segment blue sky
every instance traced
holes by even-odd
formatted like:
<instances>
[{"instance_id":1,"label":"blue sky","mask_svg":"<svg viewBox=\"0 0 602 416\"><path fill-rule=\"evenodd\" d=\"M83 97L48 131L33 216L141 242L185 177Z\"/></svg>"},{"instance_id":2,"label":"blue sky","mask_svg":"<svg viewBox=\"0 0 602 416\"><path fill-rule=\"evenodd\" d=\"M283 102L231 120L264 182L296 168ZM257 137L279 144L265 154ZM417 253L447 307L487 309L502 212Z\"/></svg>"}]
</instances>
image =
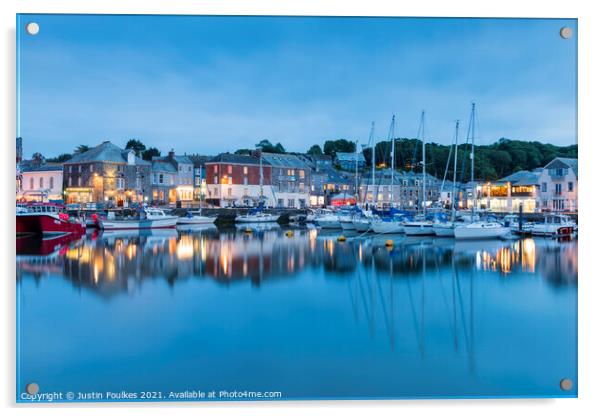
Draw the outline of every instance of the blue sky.
<instances>
[{"instance_id":1,"label":"blue sky","mask_svg":"<svg viewBox=\"0 0 602 416\"><path fill-rule=\"evenodd\" d=\"M24 139L24 153L28 157L37 150L48 156L71 151L79 144L95 145L106 139L123 146L128 138L137 138L165 153L172 147L178 152L210 154L251 147L263 138L282 143L288 151L303 151L328 139L345 138L366 143L371 121L376 122L376 137L386 137L391 116L395 113L397 137L415 137L421 110L425 109L427 139L449 144L456 118L461 120L461 135L465 137L471 101L477 102L477 142L490 143L502 137L566 145L576 143L576 36L566 41L559 36L561 26L571 26L576 34L576 20L373 18L216 17L179 16L22 15L19 24L20 84L19 133ZM37 36L26 35L22 29L28 21L39 22L41 30Z\"/></svg>"}]
</instances>

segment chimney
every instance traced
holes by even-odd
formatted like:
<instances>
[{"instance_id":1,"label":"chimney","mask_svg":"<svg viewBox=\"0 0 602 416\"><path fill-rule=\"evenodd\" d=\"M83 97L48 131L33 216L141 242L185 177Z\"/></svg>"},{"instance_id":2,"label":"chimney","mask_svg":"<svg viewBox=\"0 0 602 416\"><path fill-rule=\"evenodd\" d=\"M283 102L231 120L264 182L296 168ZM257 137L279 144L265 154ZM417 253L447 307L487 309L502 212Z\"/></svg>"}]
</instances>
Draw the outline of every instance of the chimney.
<instances>
[{"instance_id":1,"label":"chimney","mask_svg":"<svg viewBox=\"0 0 602 416\"><path fill-rule=\"evenodd\" d=\"M168 155L169 159L173 159L175 155L174 149L173 148L169 151Z\"/></svg>"}]
</instances>

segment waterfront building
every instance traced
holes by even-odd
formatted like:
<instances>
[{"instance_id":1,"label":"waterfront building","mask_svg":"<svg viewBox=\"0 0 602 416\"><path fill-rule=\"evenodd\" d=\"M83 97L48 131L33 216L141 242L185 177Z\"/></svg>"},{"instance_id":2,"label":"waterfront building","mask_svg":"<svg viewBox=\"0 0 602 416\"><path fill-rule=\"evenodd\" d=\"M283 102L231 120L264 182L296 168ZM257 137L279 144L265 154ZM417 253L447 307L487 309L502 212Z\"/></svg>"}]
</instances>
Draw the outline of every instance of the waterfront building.
<instances>
[{"instance_id":1,"label":"waterfront building","mask_svg":"<svg viewBox=\"0 0 602 416\"><path fill-rule=\"evenodd\" d=\"M204 201L207 196L206 164L209 161L214 158L212 156L194 155L188 156L193 163L194 178L193 176L194 194L194 199L197 201Z\"/></svg>"},{"instance_id":2,"label":"waterfront building","mask_svg":"<svg viewBox=\"0 0 602 416\"><path fill-rule=\"evenodd\" d=\"M539 193L541 169L537 169L533 171L519 171L497 181L481 183L478 190L480 208L490 210L494 212L519 212L522 205L523 212L531 213L540 211Z\"/></svg>"},{"instance_id":3,"label":"waterfront building","mask_svg":"<svg viewBox=\"0 0 602 416\"><path fill-rule=\"evenodd\" d=\"M173 149L164 157L153 157L152 162L152 177L151 181L152 189L152 202L158 204L174 204L177 206L186 206L191 204L194 198L194 182L193 161L186 155L181 156L175 155Z\"/></svg>"},{"instance_id":4,"label":"waterfront building","mask_svg":"<svg viewBox=\"0 0 602 416\"><path fill-rule=\"evenodd\" d=\"M423 201L423 178L422 173L408 172L394 172L393 177L393 183L391 186L391 169L381 169L376 172L374 186L372 183L372 176L371 172L365 172L362 177L359 193L359 202L363 204L374 205L380 208L387 208L393 206L402 209L414 210L415 209L421 209L424 204L428 207L439 200L440 188L440 183L438 179L428 173L426 176L426 201Z\"/></svg>"},{"instance_id":5,"label":"waterfront building","mask_svg":"<svg viewBox=\"0 0 602 416\"><path fill-rule=\"evenodd\" d=\"M358 170L362 171L366 166L366 161L363 153L353 153L337 152L335 159L335 165L344 170L349 171L355 171L356 167L356 162Z\"/></svg>"},{"instance_id":6,"label":"waterfront building","mask_svg":"<svg viewBox=\"0 0 602 416\"><path fill-rule=\"evenodd\" d=\"M569 212L578 212L578 159L564 158L557 157L547 164L543 169L539 178L540 194L540 205L542 211Z\"/></svg>"},{"instance_id":7,"label":"waterfront building","mask_svg":"<svg viewBox=\"0 0 602 416\"><path fill-rule=\"evenodd\" d=\"M260 185L260 159L258 153L246 154L246 155L226 153L219 155L205 163L207 190L206 202L212 205L220 207L249 206L257 206L262 199L267 206L274 206L275 202L270 185L271 181L272 167L266 163L262 163L263 177L263 186Z\"/></svg>"},{"instance_id":8,"label":"waterfront building","mask_svg":"<svg viewBox=\"0 0 602 416\"><path fill-rule=\"evenodd\" d=\"M281 208L305 208L309 206L310 194L310 176L311 170L302 158L293 154L284 154L268 153L262 152L263 161L272 167L272 172L269 182L263 182L271 185L272 195L266 195L269 201L272 196L274 199L274 206Z\"/></svg>"},{"instance_id":9,"label":"waterfront building","mask_svg":"<svg viewBox=\"0 0 602 416\"><path fill-rule=\"evenodd\" d=\"M105 203L109 205L127 206L131 203L148 201L150 196L151 163L136 156L132 149L124 150L113 144L108 140L99 145L75 156L63 164L64 199L66 203Z\"/></svg>"},{"instance_id":10,"label":"waterfront building","mask_svg":"<svg viewBox=\"0 0 602 416\"><path fill-rule=\"evenodd\" d=\"M21 173L21 187L18 191L17 198L21 201L58 202L63 202L63 166L60 164L53 164L49 163L36 167L27 167Z\"/></svg>"}]
</instances>

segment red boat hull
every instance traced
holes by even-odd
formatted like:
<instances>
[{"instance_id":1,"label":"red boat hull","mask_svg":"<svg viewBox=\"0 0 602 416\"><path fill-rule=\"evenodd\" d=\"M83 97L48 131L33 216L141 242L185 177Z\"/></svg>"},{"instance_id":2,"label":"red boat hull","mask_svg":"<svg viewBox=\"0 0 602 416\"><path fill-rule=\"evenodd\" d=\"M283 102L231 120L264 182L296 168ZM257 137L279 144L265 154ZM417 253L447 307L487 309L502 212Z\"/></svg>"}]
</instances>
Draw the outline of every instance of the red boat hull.
<instances>
[{"instance_id":1,"label":"red boat hull","mask_svg":"<svg viewBox=\"0 0 602 416\"><path fill-rule=\"evenodd\" d=\"M34 215L23 214L16 217L16 230L17 234L61 234L68 233L81 234L85 233L85 224L77 222L72 222L57 218L51 215L46 215L42 214Z\"/></svg>"}]
</instances>

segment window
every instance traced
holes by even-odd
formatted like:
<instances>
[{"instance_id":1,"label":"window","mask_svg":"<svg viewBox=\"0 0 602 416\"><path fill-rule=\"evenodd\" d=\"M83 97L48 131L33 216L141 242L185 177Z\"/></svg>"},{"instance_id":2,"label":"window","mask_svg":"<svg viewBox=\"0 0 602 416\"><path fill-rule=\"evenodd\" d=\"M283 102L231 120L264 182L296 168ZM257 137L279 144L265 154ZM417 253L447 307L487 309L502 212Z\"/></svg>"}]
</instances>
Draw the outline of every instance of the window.
<instances>
[{"instance_id":1,"label":"window","mask_svg":"<svg viewBox=\"0 0 602 416\"><path fill-rule=\"evenodd\" d=\"M248 185L248 177L245 176L243 179L243 183L244 185Z\"/></svg>"},{"instance_id":2,"label":"window","mask_svg":"<svg viewBox=\"0 0 602 416\"><path fill-rule=\"evenodd\" d=\"M228 188L227 191L228 198L229 197L233 196L232 195L232 188Z\"/></svg>"},{"instance_id":3,"label":"window","mask_svg":"<svg viewBox=\"0 0 602 416\"><path fill-rule=\"evenodd\" d=\"M547 192L547 184L548 183L544 182L542 184L541 190L542 188L542 192Z\"/></svg>"},{"instance_id":4,"label":"window","mask_svg":"<svg viewBox=\"0 0 602 416\"><path fill-rule=\"evenodd\" d=\"M218 176L216 176L218 175L214 176L214 184L218 184L219 180L218 182Z\"/></svg>"},{"instance_id":5,"label":"window","mask_svg":"<svg viewBox=\"0 0 602 416\"><path fill-rule=\"evenodd\" d=\"M216 165L213 166L214 173L217 173L218 171L218 166Z\"/></svg>"},{"instance_id":6,"label":"window","mask_svg":"<svg viewBox=\"0 0 602 416\"><path fill-rule=\"evenodd\" d=\"M306 200L304 199L299 199L299 204L300 208L305 208L306 206Z\"/></svg>"},{"instance_id":7,"label":"window","mask_svg":"<svg viewBox=\"0 0 602 416\"><path fill-rule=\"evenodd\" d=\"M560 184L555 184L555 194L560 195L562 192L562 184L558 183Z\"/></svg>"},{"instance_id":8,"label":"window","mask_svg":"<svg viewBox=\"0 0 602 416\"><path fill-rule=\"evenodd\" d=\"M557 168L556 171L556 175L558 176L562 176L563 174L563 168Z\"/></svg>"},{"instance_id":9,"label":"window","mask_svg":"<svg viewBox=\"0 0 602 416\"><path fill-rule=\"evenodd\" d=\"M245 166L243 168L243 172L246 176L248 173L248 168L249 167Z\"/></svg>"},{"instance_id":10,"label":"window","mask_svg":"<svg viewBox=\"0 0 602 416\"><path fill-rule=\"evenodd\" d=\"M81 177L82 176L78 177L77 182L77 186L81 186Z\"/></svg>"},{"instance_id":11,"label":"window","mask_svg":"<svg viewBox=\"0 0 602 416\"><path fill-rule=\"evenodd\" d=\"M304 179L305 177L305 171L303 170L299 170L299 175L300 179Z\"/></svg>"},{"instance_id":12,"label":"window","mask_svg":"<svg viewBox=\"0 0 602 416\"><path fill-rule=\"evenodd\" d=\"M232 165L228 165L228 169L227 167L228 174L232 174L232 169L233 171Z\"/></svg>"},{"instance_id":13,"label":"window","mask_svg":"<svg viewBox=\"0 0 602 416\"><path fill-rule=\"evenodd\" d=\"M90 172L93 172L93 166L92 163L89 167Z\"/></svg>"},{"instance_id":14,"label":"window","mask_svg":"<svg viewBox=\"0 0 602 416\"><path fill-rule=\"evenodd\" d=\"M288 207L290 208L294 208L295 206L295 200L293 199L288 199Z\"/></svg>"},{"instance_id":15,"label":"window","mask_svg":"<svg viewBox=\"0 0 602 416\"><path fill-rule=\"evenodd\" d=\"M573 182L571 181L572 182L568 182L568 192L573 192Z\"/></svg>"},{"instance_id":16,"label":"window","mask_svg":"<svg viewBox=\"0 0 602 416\"><path fill-rule=\"evenodd\" d=\"M30 189L33 190L34 188L34 178L32 178L34 177L30 178Z\"/></svg>"},{"instance_id":17,"label":"window","mask_svg":"<svg viewBox=\"0 0 602 416\"><path fill-rule=\"evenodd\" d=\"M232 183L232 176L228 176L228 184L231 185Z\"/></svg>"},{"instance_id":18,"label":"window","mask_svg":"<svg viewBox=\"0 0 602 416\"><path fill-rule=\"evenodd\" d=\"M72 186L72 177L69 177L68 180L68 186ZM33 178L31 181L31 186L33 190Z\"/></svg>"},{"instance_id":19,"label":"window","mask_svg":"<svg viewBox=\"0 0 602 416\"><path fill-rule=\"evenodd\" d=\"M82 165L78 165L78 172L81 173L82 171Z\"/></svg>"},{"instance_id":20,"label":"window","mask_svg":"<svg viewBox=\"0 0 602 416\"><path fill-rule=\"evenodd\" d=\"M159 174L159 184L163 184L164 179L164 175L163 174Z\"/></svg>"},{"instance_id":21,"label":"window","mask_svg":"<svg viewBox=\"0 0 602 416\"><path fill-rule=\"evenodd\" d=\"M54 187L54 177L50 177L49 182L49 186L52 190Z\"/></svg>"}]
</instances>

